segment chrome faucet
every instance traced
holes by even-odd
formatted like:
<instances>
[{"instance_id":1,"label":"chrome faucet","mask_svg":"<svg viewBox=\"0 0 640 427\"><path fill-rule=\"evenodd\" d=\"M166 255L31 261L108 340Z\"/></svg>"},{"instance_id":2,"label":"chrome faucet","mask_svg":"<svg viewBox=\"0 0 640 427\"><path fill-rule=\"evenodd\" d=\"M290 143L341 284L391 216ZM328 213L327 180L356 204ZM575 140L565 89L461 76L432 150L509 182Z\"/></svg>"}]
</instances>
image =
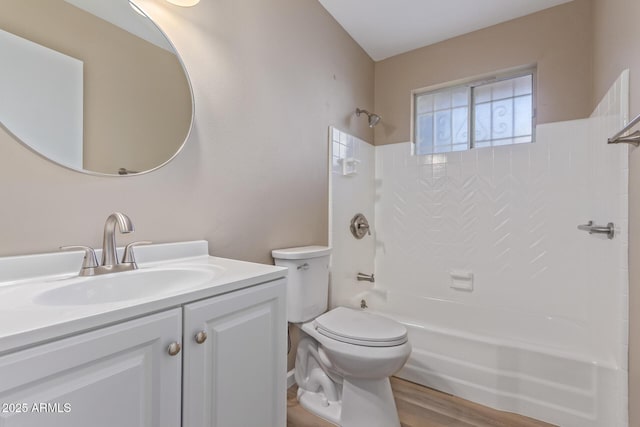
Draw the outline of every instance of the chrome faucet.
<instances>
[{"instance_id":1,"label":"chrome faucet","mask_svg":"<svg viewBox=\"0 0 640 427\"><path fill-rule=\"evenodd\" d=\"M134 227L129 217L119 212L110 214L105 223L103 238L103 244L101 265L98 265L96 255L93 248L86 246L64 246L59 248L62 250L75 250L80 249L85 251L84 260L79 275L82 276L89 276L105 274L117 272L134 270L138 268L134 257L133 250L133 246L152 244L148 241L133 242L125 246L122 262L118 261L117 257L115 233L116 233L116 224L121 233L126 234L134 232Z\"/></svg>"},{"instance_id":2,"label":"chrome faucet","mask_svg":"<svg viewBox=\"0 0 640 427\"><path fill-rule=\"evenodd\" d=\"M115 228L117 224L121 233L126 234L134 232L134 227L129 217L119 212L115 212L110 215L105 222L103 238L102 258L101 265L103 267L116 267L119 263L117 259L115 233Z\"/></svg>"}]
</instances>

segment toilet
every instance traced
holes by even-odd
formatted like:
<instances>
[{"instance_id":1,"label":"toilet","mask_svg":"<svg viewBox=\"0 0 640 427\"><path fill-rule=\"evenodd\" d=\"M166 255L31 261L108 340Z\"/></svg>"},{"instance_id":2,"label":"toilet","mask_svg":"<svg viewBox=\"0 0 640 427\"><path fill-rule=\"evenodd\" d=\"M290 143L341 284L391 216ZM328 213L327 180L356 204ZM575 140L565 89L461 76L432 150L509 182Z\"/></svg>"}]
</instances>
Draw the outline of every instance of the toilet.
<instances>
[{"instance_id":1,"label":"toilet","mask_svg":"<svg viewBox=\"0 0 640 427\"><path fill-rule=\"evenodd\" d=\"M400 427L389 378L405 364L411 351L406 328L393 320L357 309L340 307L327 311L328 301L330 247L321 246L306 246L271 251L276 264L288 268L287 303L288 321L297 325L302 330L295 363L295 379L298 385L298 401L306 410L339 426L346 427Z\"/></svg>"}]
</instances>

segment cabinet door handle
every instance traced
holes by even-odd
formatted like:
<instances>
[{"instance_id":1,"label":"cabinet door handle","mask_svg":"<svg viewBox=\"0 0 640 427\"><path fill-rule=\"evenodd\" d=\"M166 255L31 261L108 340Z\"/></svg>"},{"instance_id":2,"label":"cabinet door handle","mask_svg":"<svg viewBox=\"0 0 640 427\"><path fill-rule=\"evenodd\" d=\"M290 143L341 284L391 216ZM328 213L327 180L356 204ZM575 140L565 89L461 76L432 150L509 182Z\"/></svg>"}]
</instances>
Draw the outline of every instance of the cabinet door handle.
<instances>
[{"instance_id":1,"label":"cabinet door handle","mask_svg":"<svg viewBox=\"0 0 640 427\"><path fill-rule=\"evenodd\" d=\"M205 331L199 331L195 336L195 340L198 344L202 344L206 341L207 337L207 335Z\"/></svg>"},{"instance_id":2,"label":"cabinet door handle","mask_svg":"<svg viewBox=\"0 0 640 427\"><path fill-rule=\"evenodd\" d=\"M177 342L172 342L168 347L168 354L172 356L176 356L181 351L181 347L179 343Z\"/></svg>"}]
</instances>

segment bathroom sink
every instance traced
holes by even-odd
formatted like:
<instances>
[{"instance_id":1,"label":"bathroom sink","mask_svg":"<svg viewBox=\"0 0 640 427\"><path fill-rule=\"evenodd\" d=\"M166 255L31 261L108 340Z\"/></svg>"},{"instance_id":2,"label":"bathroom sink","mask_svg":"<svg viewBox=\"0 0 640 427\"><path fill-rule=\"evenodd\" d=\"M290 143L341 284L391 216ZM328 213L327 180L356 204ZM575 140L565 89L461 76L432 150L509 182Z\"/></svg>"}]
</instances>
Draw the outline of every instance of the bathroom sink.
<instances>
[{"instance_id":1,"label":"bathroom sink","mask_svg":"<svg viewBox=\"0 0 640 427\"><path fill-rule=\"evenodd\" d=\"M216 269L194 268L155 268L142 270L83 278L72 279L72 283L48 290L35 297L34 302L43 305L76 305L101 304L140 299L186 290L196 287L214 279L217 275Z\"/></svg>"}]
</instances>

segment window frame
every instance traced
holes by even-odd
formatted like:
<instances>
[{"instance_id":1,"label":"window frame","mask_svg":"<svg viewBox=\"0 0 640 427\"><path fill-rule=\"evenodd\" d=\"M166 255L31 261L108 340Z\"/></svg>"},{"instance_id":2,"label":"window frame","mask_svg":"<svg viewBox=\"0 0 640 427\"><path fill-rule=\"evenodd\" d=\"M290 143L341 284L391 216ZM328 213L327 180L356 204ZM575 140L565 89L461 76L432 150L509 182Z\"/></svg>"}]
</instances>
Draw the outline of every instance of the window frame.
<instances>
[{"instance_id":1,"label":"window frame","mask_svg":"<svg viewBox=\"0 0 640 427\"><path fill-rule=\"evenodd\" d=\"M444 91L450 91L462 87L469 88L468 99L468 119L467 128L469 139L466 149L461 151L466 151L478 148L494 148L493 141L489 147L475 147L475 118L474 89L481 86L507 80L515 79L530 75L532 80L532 95L531 142L527 143L535 143L536 139L537 107L537 65L529 65L522 67L500 71L489 74L458 80L416 89L411 91L411 139L412 155L427 155L446 154L452 152L461 152L459 151L447 151L439 153L429 153L421 154L417 152L417 100L419 96L430 94L434 94ZM519 144L506 144L498 146L510 146Z\"/></svg>"}]
</instances>

